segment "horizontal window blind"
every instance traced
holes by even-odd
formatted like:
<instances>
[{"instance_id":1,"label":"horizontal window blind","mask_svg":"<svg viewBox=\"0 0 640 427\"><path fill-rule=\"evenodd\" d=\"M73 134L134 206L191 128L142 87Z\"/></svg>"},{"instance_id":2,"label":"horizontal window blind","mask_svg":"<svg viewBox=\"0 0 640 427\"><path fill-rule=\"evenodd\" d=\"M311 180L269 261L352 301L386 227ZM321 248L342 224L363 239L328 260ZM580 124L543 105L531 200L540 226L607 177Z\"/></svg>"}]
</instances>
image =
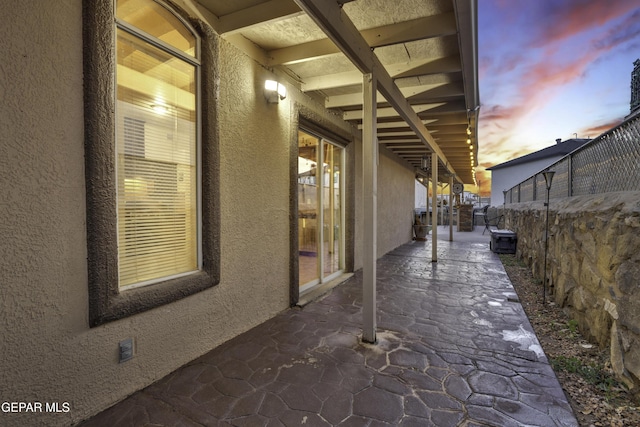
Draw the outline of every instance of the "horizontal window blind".
<instances>
[{"instance_id":1,"label":"horizontal window blind","mask_svg":"<svg viewBox=\"0 0 640 427\"><path fill-rule=\"evenodd\" d=\"M117 29L117 92L116 129L119 287L152 283L161 279L198 270L197 161L196 66L125 31Z\"/></svg>"}]
</instances>

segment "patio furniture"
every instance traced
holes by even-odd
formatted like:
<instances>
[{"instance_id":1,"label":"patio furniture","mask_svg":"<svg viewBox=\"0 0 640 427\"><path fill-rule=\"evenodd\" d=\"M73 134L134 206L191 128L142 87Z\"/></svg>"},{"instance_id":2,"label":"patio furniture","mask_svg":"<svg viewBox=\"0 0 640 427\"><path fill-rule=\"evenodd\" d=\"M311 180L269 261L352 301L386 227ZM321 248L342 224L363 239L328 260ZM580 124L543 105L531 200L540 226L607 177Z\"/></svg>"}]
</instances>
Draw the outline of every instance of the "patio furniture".
<instances>
[{"instance_id":1,"label":"patio furniture","mask_svg":"<svg viewBox=\"0 0 640 427\"><path fill-rule=\"evenodd\" d=\"M491 234L491 227L501 228L499 227L500 221L504 226L504 215L498 215L490 217L488 212L489 204L483 208L483 215L485 223L485 228L483 231L483 236L486 231L489 231Z\"/></svg>"}]
</instances>

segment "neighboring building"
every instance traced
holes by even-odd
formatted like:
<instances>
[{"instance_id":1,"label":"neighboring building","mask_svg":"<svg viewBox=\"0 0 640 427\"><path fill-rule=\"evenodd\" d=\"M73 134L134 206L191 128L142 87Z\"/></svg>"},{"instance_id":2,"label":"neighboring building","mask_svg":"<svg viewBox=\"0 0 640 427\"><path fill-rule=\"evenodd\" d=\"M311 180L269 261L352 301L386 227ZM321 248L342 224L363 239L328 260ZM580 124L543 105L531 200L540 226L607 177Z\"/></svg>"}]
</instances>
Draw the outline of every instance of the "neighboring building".
<instances>
[{"instance_id":1,"label":"neighboring building","mask_svg":"<svg viewBox=\"0 0 640 427\"><path fill-rule=\"evenodd\" d=\"M472 158L477 158L477 73L476 2L472 0L410 0L363 2L312 0L82 0L30 1L6 0L0 18L3 59L0 83L0 397L2 402L59 402L63 413L0 413L1 426L72 425L110 406L214 348L296 304L301 294L375 264L375 258L412 239L416 167L429 149L442 179L473 184ZM439 147L429 131L443 135Z\"/></svg>"},{"instance_id":2,"label":"neighboring building","mask_svg":"<svg viewBox=\"0 0 640 427\"><path fill-rule=\"evenodd\" d=\"M633 62L634 68L631 74L631 89L630 112L630 116L639 111L640 111L640 58Z\"/></svg>"},{"instance_id":3,"label":"neighboring building","mask_svg":"<svg viewBox=\"0 0 640 427\"><path fill-rule=\"evenodd\" d=\"M491 173L492 184L491 187L491 205L495 206L500 205L504 202L503 191L508 189L547 167L566 155L590 141L590 139L571 139L563 141L557 138L556 144L533 153L487 168Z\"/></svg>"}]
</instances>

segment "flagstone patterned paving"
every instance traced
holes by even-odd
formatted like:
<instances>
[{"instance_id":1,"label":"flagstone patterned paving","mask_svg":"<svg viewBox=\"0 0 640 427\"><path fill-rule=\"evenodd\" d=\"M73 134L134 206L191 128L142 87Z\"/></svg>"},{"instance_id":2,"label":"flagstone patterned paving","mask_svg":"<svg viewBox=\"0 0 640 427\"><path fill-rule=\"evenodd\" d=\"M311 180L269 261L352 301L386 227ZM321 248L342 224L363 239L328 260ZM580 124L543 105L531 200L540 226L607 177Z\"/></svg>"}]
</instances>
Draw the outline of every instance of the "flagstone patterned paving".
<instances>
[{"instance_id":1,"label":"flagstone patterned paving","mask_svg":"<svg viewBox=\"0 0 640 427\"><path fill-rule=\"evenodd\" d=\"M374 345L361 343L361 274L357 274L324 297L301 308L291 309L230 341L88 421L85 426L129 426L152 425L177 426L327 426L331 425L352 426L578 426L576 419L519 303L508 278L497 256L489 251L487 243L440 242L438 263L431 263L431 242L416 242L403 245L380 259L377 265L378 287L378 342Z\"/></svg>"}]
</instances>

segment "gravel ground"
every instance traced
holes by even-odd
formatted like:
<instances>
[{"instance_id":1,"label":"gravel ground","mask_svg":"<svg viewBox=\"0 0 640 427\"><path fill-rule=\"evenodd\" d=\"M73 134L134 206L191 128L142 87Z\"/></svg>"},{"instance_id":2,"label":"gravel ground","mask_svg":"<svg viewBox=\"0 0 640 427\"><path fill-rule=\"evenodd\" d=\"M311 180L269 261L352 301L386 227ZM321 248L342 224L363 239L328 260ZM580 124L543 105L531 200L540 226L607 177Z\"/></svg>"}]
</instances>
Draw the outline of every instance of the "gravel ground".
<instances>
[{"instance_id":1,"label":"gravel ground","mask_svg":"<svg viewBox=\"0 0 640 427\"><path fill-rule=\"evenodd\" d=\"M615 380L610 367L608 349L598 348L597 344L590 343L583 338L578 329L576 322L567 317L562 308L547 299L546 304L542 305L542 285L533 278L530 271L521 260L516 259L514 255L500 255L501 260L543 348L549 359L571 405L580 425L585 427L596 426L618 427L623 426L640 426L640 396L635 397L621 384Z\"/></svg>"}]
</instances>

